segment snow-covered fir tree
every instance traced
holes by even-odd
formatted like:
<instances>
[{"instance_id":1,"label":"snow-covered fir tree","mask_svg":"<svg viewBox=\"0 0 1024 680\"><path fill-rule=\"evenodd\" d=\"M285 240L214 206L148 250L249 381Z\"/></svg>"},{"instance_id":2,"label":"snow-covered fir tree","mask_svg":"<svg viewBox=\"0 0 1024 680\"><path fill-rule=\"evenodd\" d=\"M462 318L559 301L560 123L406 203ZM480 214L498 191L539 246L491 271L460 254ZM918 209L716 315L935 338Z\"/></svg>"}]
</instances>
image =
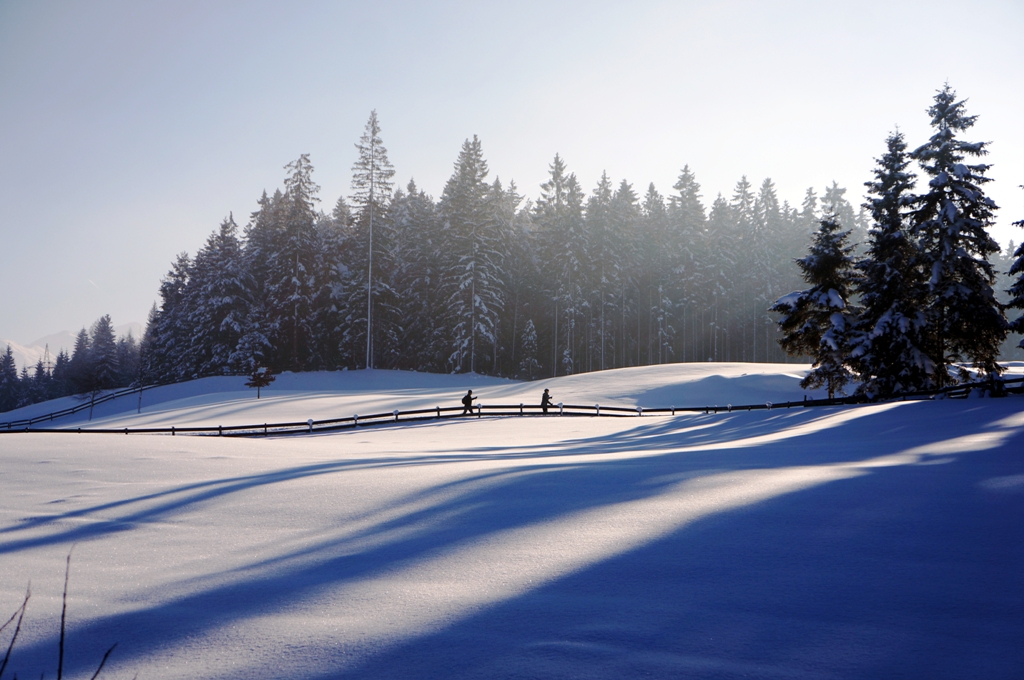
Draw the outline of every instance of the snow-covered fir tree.
<instances>
[{"instance_id":1,"label":"snow-covered fir tree","mask_svg":"<svg viewBox=\"0 0 1024 680\"><path fill-rule=\"evenodd\" d=\"M1011 277L1016 277L1007 291L1011 298L1006 305L1006 309L1024 310L1024 240L1013 252L1014 259L1008 273ZM1010 321L1008 328L1011 333L1024 334L1024 312ZM1024 228L1024 219L1013 223L1016 226ZM1024 350L1024 338L1017 345Z\"/></svg>"},{"instance_id":2,"label":"snow-covered fir tree","mask_svg":"<svg viewBox=\"0 0 1024 680\"><path fill-rule=\"evenodd\" d=\"M501 241L500 227L488 205L488 197L493 191L485 180L488 170L479 139L475 136L465 141L455 163L455 170L445 187L439 207L444 227L443 232L441 286L450 337L449 363L453 372L478 372L488 365L487 359L494 348L496 322L504 304L503 255L500 251Z\"/></svg>"},{"instance_id":3,"label":"snow-covered fir tree","mask_svg":"<svg viewBox=\"0 0 1024 680\"><path fill-rule=\"evenodd\" d=\"M0 357L0 412L12 410L18 407L20 389L17 368L11 346L7 345L4 353Z\"/></svg>"},{"instance_id":4,"label":"snow-covered fir tree","mask_svg":"<svg viewBox=\"0 0 1024 680\"><path fill-rule=\"evenodd\" d=\"M925 348L926 319L923 310L928 290L917 245L909 232L906 217L916 176L907 170L910 161L904 136L897 130L886 139L887 152L877 160L873 181L867 183L869 198L866 204L874 224L868 235L866 254L857 264L860 275L857 287L862 307L855 329L851 359L860 377L859 391L872 398L886 398L895 393L925 389L931 386L934 368Z\"/></svg>"},{"instance_id":5,"label":"snow-covered fir tree","mask_svg":"<svg viewBox=\"0 0 1024 680\"><path fill-rule=\"evenodd\" d=\"M119 384L119 372L117 342L110 315L104 315L95 322L91 330L89 342L89 361L92 375L91 380L91 389L96 390L103 390L113 388Z\"/></svg>"},{"instance_id":6,"label":"snow-covered fir tree","mask_svg":"<svg viewBox=\"0 0 1024 680\"><path fill-rule=\"evenodd\" d=\"M984 192L984 185L991 180L985 174L990 166L982 163L969 164L967 160L987 155L987 143L962 141L958 136L975 125L976 116L966 115L964 103L947 84L935 97L929 112L934 133L930 140L911 154L929 178L927 192L915 197L911 217L911 228L921 247L924 267L928 275L929 294L924 309L928 331L928 352L933 362L935 383L940 386L950 382L950 372L959 362L967 362L988 375L996 375L1002 370L997 361L999 347L1007 333L1007 324L993 287L996 276L988 258L1001 249L989 233L997 206Z\"/></svg>"},{"instance_id":7,"label":"snow-covered fir tree","mask_svg":"<svg viewBox=\"0 0 1024 680\"><path fill-rule=\"evenodd\" d=\"M231 371L231 357L244 330L249 303L247 297L252 286L248 284L244 266L242 246L233 217L229 215L215 232L209 236L204 246L196 255L191 267L185 305L188 311L188 324L191 329L188 353L191 377L223 374Z\"/></svg>"},{"instance_id":8,"label":"snow-covered fir tree","mask_svg":"<svg viewBox=\"0 0 1024 680\"><path fill-rule=\"evenodd\" d=\"M771 307L771 311L780 314L779 327L782 333L780 344L790 354L808 356L813 359L813 368L800 383L802 387L811 389L825 386L830 399L837 393L844 393L846 387L855 377L847 364L852 326L857 314L851 303L855 280L851 246L847 245L849 231L843 231L835 215L828 215L823 218L808 255L797 262L810 288L783 296Z\"/></svg>"}]
</instances>

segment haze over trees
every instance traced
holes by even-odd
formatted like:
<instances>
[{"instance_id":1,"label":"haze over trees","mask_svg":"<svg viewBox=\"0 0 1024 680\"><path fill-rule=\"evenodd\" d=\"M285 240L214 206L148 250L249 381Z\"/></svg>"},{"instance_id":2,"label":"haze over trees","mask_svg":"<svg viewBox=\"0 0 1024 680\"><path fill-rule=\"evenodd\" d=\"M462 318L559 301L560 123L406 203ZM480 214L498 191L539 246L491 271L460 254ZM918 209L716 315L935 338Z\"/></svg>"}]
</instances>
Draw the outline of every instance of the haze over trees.
<instances>
[{"instance_id":1,"label":"haze over trees","mask_svg":"<svg viewBox=\"0 0 1024 680\"><path fill-rule=\"evenodd\" d=\"M822 198L858 232L866 230L865 213L858 214L835 183L819 194L809 189L799 210L780 200L770 178L755 186L743 176L729 198L719 196L706 208L695 173L685 166L667 196L652 185L643 190L604 175L588 193L560 156L555 156L536 200L526 200L515 184L492 176L480 138L467 139L455 160L453 172L438 200L427 195L412 181L397 190L375 112L358 144L351 197L339 199L329 214L320 209L309 156L288 165L283 188L263 196L241 235L230 217L195 256L179 255L160 288L160 303L147 329L143 365L147 379L163 381L229 373L248 374L257 363L276 371L375 367L443 372L473 372L523 378L570 374L608 368L686 361L785 361L768 307L777 294L800 284L792 260L800 255L820 218Z\"/></svg>"},{"instance_id":2,"label":"haze over trees","mask_svg":"<svg viewBox=\"0 0 1024 680\"><path fill-rule=\"evenodd\" d=\"M324 213L308 154L288 164L282 188L263 193L243 229L230 214L194 256L180 252L163 280L142 341L113 341L100 319L89 334L83 329L73 355L19 377L12 361L0 357L0 410L68 393L228 374L249 376L258 365L275 372L377 368L495 375L531 379L621 367L692 361L816 362L808 381L834 392L853 382L869 397L942 386L962 361L994 375L997 357L1024 357L1006 334L1024 332L1024 315L1008 323L1005 309L1024 309L1024 246L1003 253L988 233L996 207L984 194L988 165L969 161L986 153L986 145L960 139L975 121L947 85L928 109L936 134L911 153L901 132L891 134L858 210L834 181L819 193L808 187L798 207L779 197L770 177L755 184L743 175L729 195L706 200L694 171L685 165L667 193L603 175L590 190L582 186L564 158L555 154L536 199L526 199L514 183L492 176L480 138L467 139L455 159L452 175L436 200L411 181L397 189L375 111L358 142L350 194ZM921 180L909 169L916 160Z\"/></svg>"}]
</instances>

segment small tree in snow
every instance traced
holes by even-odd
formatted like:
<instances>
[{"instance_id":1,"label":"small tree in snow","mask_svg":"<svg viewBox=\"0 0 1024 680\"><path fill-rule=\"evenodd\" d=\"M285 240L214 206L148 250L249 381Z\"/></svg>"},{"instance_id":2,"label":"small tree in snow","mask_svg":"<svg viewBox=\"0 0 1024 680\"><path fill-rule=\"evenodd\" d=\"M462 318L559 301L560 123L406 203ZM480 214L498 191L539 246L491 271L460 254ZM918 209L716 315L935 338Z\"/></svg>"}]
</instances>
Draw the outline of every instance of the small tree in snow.
<instances>
[{"instance_id":1,"label":"small tree in snow","mask_svg":"<svg viewBox=\"0 0 1024 680\"><path fill-rule=\"evenodd\" d=\"M275 381L275 377L268 368L257 365L253 367L252 373L250 375L250 380L245 383L248 388L257 387L257 398L260 399L260 391L262 387L266 387L270 384Z\"/></svg>"},{"instance_id":2,"label":"small tree in snow","mask_svg":"<svg viewBox=\"0 0 1024 680\"><path fill-rule=\"evenodd\" d=\"M771 311L783 315L778 324L783 335L779 343L788 354L810 356L813 360L813 368L800 383L804 389L826 386L830 400L838 392L843 393L845 387L854 377L846 362L850 347L850 335L856 314L849 302L855 279L851 254L853 247L846 245L850 231L842 231L834 214L822 219L807 256L796 261L811 288L783 296L771 307Z\"/></svg>"}]
</instances>

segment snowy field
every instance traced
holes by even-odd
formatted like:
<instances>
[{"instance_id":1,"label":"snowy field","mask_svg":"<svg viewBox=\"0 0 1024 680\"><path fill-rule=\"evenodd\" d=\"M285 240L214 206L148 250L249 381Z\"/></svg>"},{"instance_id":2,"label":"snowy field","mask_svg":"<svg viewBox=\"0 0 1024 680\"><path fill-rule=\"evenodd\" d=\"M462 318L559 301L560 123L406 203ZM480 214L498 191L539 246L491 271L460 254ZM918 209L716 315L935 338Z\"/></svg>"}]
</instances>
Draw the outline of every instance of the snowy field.
<instances>
[{"instance_id":1,"label":"snowy field","mask_svg":"<svg viewBox=\"0 0 1024 680\"><path fill-rule=\"evenodd\" d=\"M6 434L0 437L0 613L5 621L32 587L24 628L4 677L55 677L65 558L73 544L65 678L90 678L106 648L118 642L102 678L715 678L1024 678L1024 397L636 418L473 418L294 437L245 439L151 435ZM801 365L689 364L602 372L526 384L487 378L370 371L280 376L259 401L237 378L208 379L145 393L140 414L135 398L98 406L91 424L100 427L223 425L327 418L408 408L454 405L469 386L484 404L534 402L546 386L558 402L656 407L800 400ZM26 417L66 406L49 403L10 414ZM60 423L84 426L85 412Z\"/></svg>"}]
</instances>

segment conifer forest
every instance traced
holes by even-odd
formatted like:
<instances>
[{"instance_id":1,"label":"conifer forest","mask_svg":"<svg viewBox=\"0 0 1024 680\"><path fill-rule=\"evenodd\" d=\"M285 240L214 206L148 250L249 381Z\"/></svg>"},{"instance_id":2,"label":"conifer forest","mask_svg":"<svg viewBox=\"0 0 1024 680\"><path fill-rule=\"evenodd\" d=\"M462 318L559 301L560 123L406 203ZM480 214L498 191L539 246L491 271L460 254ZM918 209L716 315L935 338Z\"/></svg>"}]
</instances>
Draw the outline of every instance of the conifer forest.
<instances>
[{"instance_id":1,"label":"conifer forest","mask_svg":"<svg viewBox=\"0 0 1024 680\"><path fill-rule=\"evenodd\" d=\"M481 139L466 139L440 197L430 197L412 181L398 187L375 111L358 142L350 194L323 207L308 154L286 165L282 188L262 196L242 226L228 215L196 254L179 253L162 283L142 341L113 339L108 316L80 333L73 356L58 356L63 387L29 389L30 384L54 377L40 367L19 377L7 352L0 367L1 410L62 393L227 374L371 368L483 374L528 379L632 366L695 361L814 362L807 385L877 396L944 385L963 364L992 375L1000 371L995 359L1021 358L1017 333L1024 331L1024 248L1003 250L989 235L997 207L986 195L985 143L963 140L974 121L948 85L937 92L929 110L934 136L910 146L899 131L864 153L878 158L863 204L835 182L807 190L797 205L779 198L773 180L740 178L729 196L704 197L696 173L684 164L672 188L641 187L603 175L594 187L581 186L567 160L555 155L535 198L491 176Z\"/></svg>"}]
</instances>

